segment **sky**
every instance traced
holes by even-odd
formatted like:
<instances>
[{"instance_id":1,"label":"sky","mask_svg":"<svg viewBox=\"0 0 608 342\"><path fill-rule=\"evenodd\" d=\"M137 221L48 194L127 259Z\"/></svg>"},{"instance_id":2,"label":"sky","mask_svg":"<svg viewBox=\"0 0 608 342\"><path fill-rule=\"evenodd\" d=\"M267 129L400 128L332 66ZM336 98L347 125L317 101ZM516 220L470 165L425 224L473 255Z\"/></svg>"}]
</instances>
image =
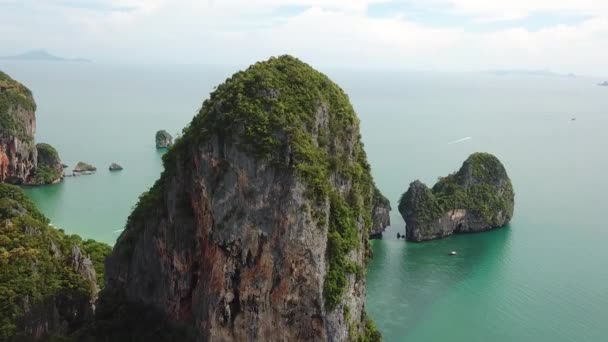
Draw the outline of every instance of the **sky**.
<instances>
[{"instance_id":1,"label":"sky","mask_svg":"<svg viewBox=\"0 0 608 342\"><path fill-rule=\"evenodd\" d=\"M556 72L608 75L608 0L0 0L0 55L11 55L34 49L45 49L59 56L88 58L98 62L163 64L208 64L241 65L288 53L314 65L365 68L464 71L504 69L550 69Z\"/></svg>"}]
</instances>

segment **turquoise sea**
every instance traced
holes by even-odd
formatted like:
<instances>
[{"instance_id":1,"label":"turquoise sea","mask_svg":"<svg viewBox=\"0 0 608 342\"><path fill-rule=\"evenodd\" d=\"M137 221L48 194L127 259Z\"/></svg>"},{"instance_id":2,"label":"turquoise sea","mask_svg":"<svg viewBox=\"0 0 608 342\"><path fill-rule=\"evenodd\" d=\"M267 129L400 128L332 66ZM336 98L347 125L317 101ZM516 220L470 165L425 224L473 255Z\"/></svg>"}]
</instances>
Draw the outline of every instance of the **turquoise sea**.
<instances>
[{"instance_id":1,"label":"turquoise sea","mask_svg":"<svg viewBox=\"0 0 608 342\"><path fill-rule=\"evenodd\" d=\"M368 271L367 307L387 341L577 341L606 341L608 337L608 211L608 88L596 86L600 79L471 73L341 70L323 70L349 94L362 122L362 134L377 185L393 203L392 224L382 240L373 241L374 257ZM140 193L150 187L161 171L161 154L154 147L154 133L161 128L177 134L191 119L212 89L239 68L192 66L130 66L60 63L0 63L0 68L32 88L37 102L37 141L52 143L69 166L81 160L98 166L96 175L70 178L55 186L27 189L29 195L56 226L86 237L113 243ZM458 169L464 158L476 151L492 152L504 162L516 192L515 216L509 227L487 233L460 236L421 244L409 243L396 239L396 232L404 232L404 223L397 211L397 200L410 182L418 178L427 183ZM114 174L106 171L111 161L121 163L126 170ZM452 145L447 143L468 137L472 138ZM451 250L459 251L457 256L446 255Z\"/></svg>"}]
</instances>

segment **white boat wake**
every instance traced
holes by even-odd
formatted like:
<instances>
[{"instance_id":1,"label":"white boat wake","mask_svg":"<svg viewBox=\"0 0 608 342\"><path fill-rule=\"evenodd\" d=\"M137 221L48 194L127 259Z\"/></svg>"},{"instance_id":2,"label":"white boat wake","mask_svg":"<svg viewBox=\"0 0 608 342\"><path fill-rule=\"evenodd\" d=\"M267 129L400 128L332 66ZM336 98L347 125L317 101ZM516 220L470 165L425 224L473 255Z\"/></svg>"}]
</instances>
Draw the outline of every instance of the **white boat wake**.
<instances>
[{"instance_id":1,"label":"white boat wake","mask_svg":"<svg viewBox=\"0 0 608 342\"><path fill-rule=\"evenodd\" d=\"M456 144L459 143L473 139L472 137L466 137L461 139L460 139L450 142L448 142L448 145Z\"/></svg>"}]
</instances>

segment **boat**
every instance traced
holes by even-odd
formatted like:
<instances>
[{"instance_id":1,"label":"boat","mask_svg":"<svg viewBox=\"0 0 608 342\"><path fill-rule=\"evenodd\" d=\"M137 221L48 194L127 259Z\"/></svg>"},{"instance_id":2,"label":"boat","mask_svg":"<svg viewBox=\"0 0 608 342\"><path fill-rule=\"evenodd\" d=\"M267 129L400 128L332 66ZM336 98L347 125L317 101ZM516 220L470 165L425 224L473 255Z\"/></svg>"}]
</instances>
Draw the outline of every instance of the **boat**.
<instances>
[{"instance_id":1,"label":"boat","mask_svg":"<svg viewBox=\"0 0 608 342\"><path fill-rule=\"evenodd\" d=\"M452 251L448 254L451 255L457 255L457 252L456 251Z\"/></svg>"}]
</instances>

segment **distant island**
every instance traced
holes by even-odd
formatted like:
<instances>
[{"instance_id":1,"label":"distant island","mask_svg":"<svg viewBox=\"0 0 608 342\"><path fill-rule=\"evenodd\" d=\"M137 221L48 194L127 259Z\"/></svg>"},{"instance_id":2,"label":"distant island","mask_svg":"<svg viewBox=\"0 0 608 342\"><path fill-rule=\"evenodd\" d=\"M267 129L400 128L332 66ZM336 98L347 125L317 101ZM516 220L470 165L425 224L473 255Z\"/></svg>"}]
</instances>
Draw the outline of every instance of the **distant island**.
<instances>
[{"instance_id":1,"label":"distant island","mask_svg":"<svg viewBox=\"0 0 608 342\"><path fill-rule=\"evenodd\" d=\"M519 70L515 69L513 70L489 70L484 72L486 73L504 76L508 75L531 76L557 77L568 77L573 78L577 76L573 73L563 74L556 73L550 70L529 70L523 69Z\"/></svg>"},{"instance_id":2,"label":"distant island","mask_svg":"<svg viewBox=\"0 0 608 342\"><path fill-rule=\"evenodd\" d=\"M44 50L32 50L21 54L9 56L0 57L0 60L26 61L42 61L65 62L91 62L91 60L80 58L66 58L55 56Z\"/></svg>"},{"instance_id":3,"label":"distant island","mask_svg":"<svg viewBox=\"0 0 608 342\"><path fill-rule=\"evenodd\" d=\"M608 81L605 81L598 84L600 86L608 86Z\"/></svg>"}]
</instances>

